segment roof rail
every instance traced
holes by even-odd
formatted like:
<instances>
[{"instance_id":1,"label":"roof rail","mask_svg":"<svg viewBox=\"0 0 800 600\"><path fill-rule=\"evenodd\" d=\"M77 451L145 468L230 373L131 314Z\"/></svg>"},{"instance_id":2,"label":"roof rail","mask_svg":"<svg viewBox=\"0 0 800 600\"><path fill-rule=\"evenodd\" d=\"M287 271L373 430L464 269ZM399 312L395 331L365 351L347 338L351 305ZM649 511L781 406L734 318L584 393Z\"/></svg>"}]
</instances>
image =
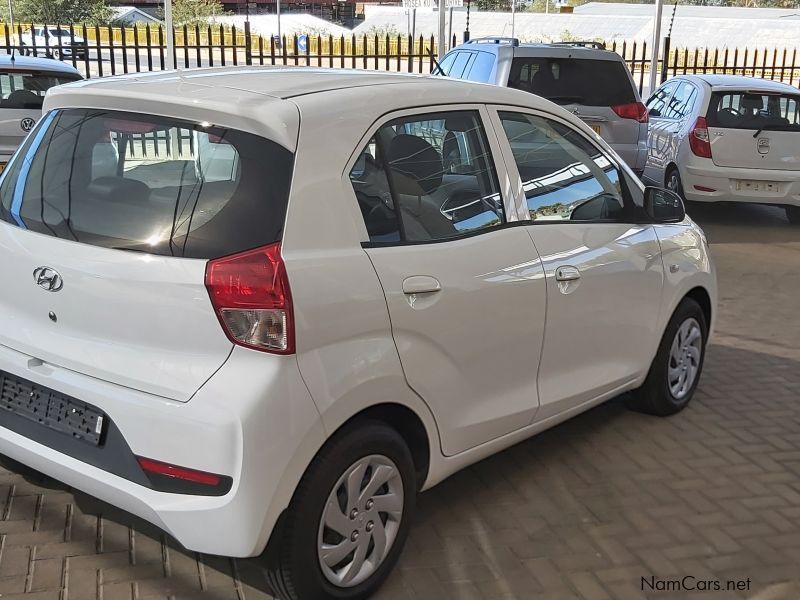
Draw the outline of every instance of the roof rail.
<instances>
[{"instance_id":1,"label":"roof rail","mask_svg":"<svg viewBox=\"0 0 800 600\"><path fill-rule=\"evenodd\" d=\"M606 50L606 45L604 42L592 41L566 41L562 42L554 42L550 45L561 46L571 46L584 47L591 48L599 50Z\"/></svg>"},{"instance_id":2,"label":"roof rail","mask_svg":"<svg viewBox=\"0 0 800 600\"><path fill-rule=\"evenodd\" d=\"M513 46L519 46L520 42L518 38L510 37L482 37L478 38L471 39L465 43L467 44L490 43L499 44L503 43L505 44L509 44Z\"/></svg>"}]
</instances>

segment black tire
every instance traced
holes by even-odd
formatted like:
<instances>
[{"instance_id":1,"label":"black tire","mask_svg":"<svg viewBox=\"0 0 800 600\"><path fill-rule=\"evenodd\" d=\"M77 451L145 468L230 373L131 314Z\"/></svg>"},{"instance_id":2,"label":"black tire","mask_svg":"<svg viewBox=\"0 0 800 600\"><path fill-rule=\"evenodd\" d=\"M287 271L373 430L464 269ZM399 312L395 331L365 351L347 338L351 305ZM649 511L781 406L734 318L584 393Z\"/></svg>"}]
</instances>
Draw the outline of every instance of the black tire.
<instances>
[{"instance_id":1,"label":"black tire","mask_svg":"<svg viewBox=\"0 0 800 600\"><path fill-rule=\"evenodd\" d=\"M684 202L686 201L681 178L677 167L673 166L667 170L665 177L665 188L678 194Z\"/></svg>"},{"instance_id":2,"label":"black tire","mask_svg":"<svg viewBox=\"0 0 800 600\"><path fill-rule=\"evenodd\" d=\"M800 207L796 206L786 206L785 209L787 218L790 223L796 225L800 225Z\"/></svg>"},{"instance_id":3,"label":"black tire","mask_svg":"<svg viewBox=\"0 0 800 600\"><path fill-rule=\"evenodd\" d=\"M417 485L413 460L405 441L394 429L379 421L368 420L354 423L334 436L319 453L305 473L284 516L281 526L275 533L279 538L271 541L266 554L266 567L268 580L275 596L282 600L319 600L328 599L353 600L368 598L380 587L397 561L404 545L415 510ZM372 455L379 455L389 458L397 468L401 477L404 500L402 514L395 538L382 563L367 579L352 587L341 587L333 584L323 573L318 556L318 537L320 524L328 498L342 475L359 460Z\"/></svg>"},{"instance_id":4,"label":"black tire","mask_svg":"<svg viewBox=\"0 0 800 600\"><path fill-rule=\"evenodd\" d=\"M688 405L694 394L701 378L708 335L708 326L704 312L698 303L690 298L685 298L676 309L666 328L658 349L644 384L632 393L632 408L651 415L666 416L674 414L682 410ZM702 343L696 376L690 388L679 398L675 396L670 388L668 372L670 368L672 345L680 328L692 318L699 324Z\"/></svg>"}]
</instances>

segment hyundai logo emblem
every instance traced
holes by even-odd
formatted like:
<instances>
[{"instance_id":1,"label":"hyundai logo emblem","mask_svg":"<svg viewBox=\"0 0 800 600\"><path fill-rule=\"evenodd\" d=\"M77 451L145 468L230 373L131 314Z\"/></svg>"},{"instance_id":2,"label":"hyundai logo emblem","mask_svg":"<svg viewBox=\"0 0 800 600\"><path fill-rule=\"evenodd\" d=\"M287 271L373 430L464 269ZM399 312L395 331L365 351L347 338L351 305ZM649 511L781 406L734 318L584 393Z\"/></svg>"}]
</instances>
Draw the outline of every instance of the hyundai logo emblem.
<instances>
[{"instance_id":1,"label":"hyundai logo emblem","mask_svg":"<svg viewBox=\"0 0 800 600\"><path fill-rule=\"evenodd\" d=\"M57 292L61 290L63 286L63 280L60 274L55 270L49 267L42 266L34 270L33 275L35 283L45 290L51 292Z\"/></svg>"},{"instance_id":2,"label":"hyundai logo emblem","mask_svg":"<svg viewBox=\"0 0 800 600\"><path fill-rule=\"evenodd\" d=\"M26 118L21 119L20 124L22 130L27 132L31 130L35 126L36 122L34 118L28 117L24 117Z\"/></svg>"}]
</instances>

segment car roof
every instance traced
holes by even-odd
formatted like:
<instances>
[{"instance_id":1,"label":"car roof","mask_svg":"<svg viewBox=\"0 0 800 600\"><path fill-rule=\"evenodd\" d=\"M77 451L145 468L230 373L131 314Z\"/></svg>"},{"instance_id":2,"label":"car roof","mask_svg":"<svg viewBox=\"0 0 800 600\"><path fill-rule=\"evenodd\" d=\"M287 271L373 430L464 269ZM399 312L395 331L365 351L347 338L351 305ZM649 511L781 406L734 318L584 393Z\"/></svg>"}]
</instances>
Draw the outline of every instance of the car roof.
<instances>
[{"instance_id":1,"label":"car roof","mask_svg":"<svg viewBox=\"0 0 800 600\"><path fill-rule=\"evenodd\" d=\"M239 66L222 67L113 76L76 82L55 87L48 91L43 107L44 111L60 108L77 108L125 111L179 118L247 131L267 137L293 151L296 146L301 112L307 111L305 118L323 112L328 121L334 111L338 121L366 121L394 111L438 105L491 104L512 105L558 113L564 118L575 121L570 115L546 100L532 94L508 88L435 76L324 68Z\"/></svg>"},{"instance_id":2,"label":"car roof","mask_svg":"<svg viewBox=\"0 0 800 600\"><path fill-rule=\"evenodd\" d=\"M453 48L453 51L460 50L485 51L496 54L502 51L511 52L516 56L567 58L576 58L592 60L611 60L622 61L622 57L615 52L599 47L593 46L594 42L534 43L520 43L512 38L494 38L490 37L471 40Z\"/></svg>"},{"instance_id":3,"label":"car roof","mask_svg":"<svg viewBox=\"0 0 800 600\"><path fill-rule=\"evenodd\" d=\"M80 75L79 71L70 65L64 63L54 59L40 57L24 56L17 53L12 55L6 54L0 55L0 69L7 71L15 69L21 70L30 69L53 71L63 73L76 74Z\"/></svg>"},{"instance_id":4,"label":"car roof","mask_svg":"<svg viewBox=\"0 0 800 600\"><path fill-rule=\"evenodd\" d=\"M709 86L714 90L747 90L770 91L786 93L800 94L799 89L784 83L760 78L735 75L707 74L700 74L698 75L681 75L679 78L697 82L703 82Z\"/></svg>"}]
</instances>

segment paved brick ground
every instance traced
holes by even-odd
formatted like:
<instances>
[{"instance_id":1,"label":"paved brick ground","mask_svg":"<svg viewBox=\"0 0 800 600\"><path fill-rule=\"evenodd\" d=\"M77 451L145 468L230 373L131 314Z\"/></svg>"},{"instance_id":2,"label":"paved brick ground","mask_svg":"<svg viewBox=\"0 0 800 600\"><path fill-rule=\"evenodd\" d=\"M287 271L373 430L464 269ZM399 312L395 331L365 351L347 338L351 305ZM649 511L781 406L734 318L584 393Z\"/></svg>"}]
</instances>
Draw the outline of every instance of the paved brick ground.
<instances>
[{"instance_id":1,"label":"paved brick ground","mask_svg":"<svg viewBox=\"0 0 800 600\"><path fill-rule=\"evenodd\" d=\"M721 298L717 337L708 353L705 376L691 408L667 420L626 411L621 401L611 402L454 476L420 498L421 510L400 565L378 597L383 600L422 599L580 598L586 600L642 598L747 598L765 600L800 599L800 278L800 228L791 228L777 209L755 207L691 207L707 229L720 272ZM3 599L46 600L188 599L233 600L268 598L258 560L235 561L189 554L147 524L69 492L52 481L22 476L18 465L0 472L0 594ZM674 578L688 575L700 580L751 580L749 592L643 593L641 577Z\"/></svg>"}]
</instances>

